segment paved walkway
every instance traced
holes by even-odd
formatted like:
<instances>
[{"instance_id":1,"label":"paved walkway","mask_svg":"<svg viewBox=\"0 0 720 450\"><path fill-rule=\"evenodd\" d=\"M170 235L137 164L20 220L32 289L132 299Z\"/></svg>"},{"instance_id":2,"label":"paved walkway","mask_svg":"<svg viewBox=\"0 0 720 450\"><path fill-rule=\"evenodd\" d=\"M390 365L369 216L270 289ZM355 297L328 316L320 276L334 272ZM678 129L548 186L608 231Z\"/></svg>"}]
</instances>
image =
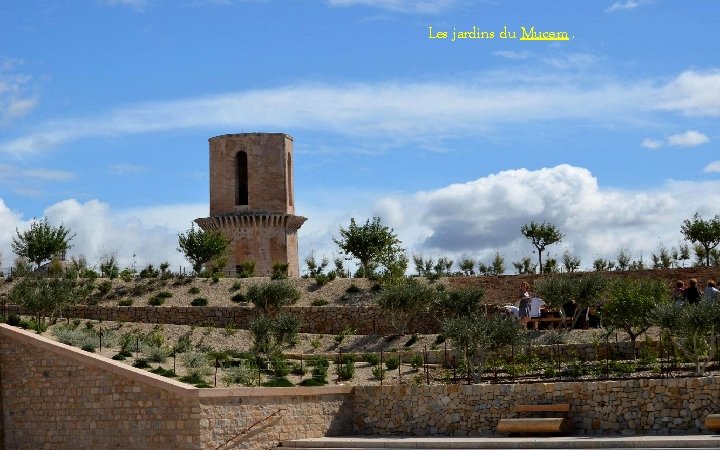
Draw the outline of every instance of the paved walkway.
<instances>
[{"instance_id":1,"label":"paved walkway","mask_svg":"<svg viewBox=\"0 0 720 450\"><path fill-rule=\"evenodd\" d=\"M604 449L627 448L658 449L720 449L720 435L714 434L701 435L643 436L611 437L583 436L555 437L469 437L465 438L449 437L342 437L331 437L284 442L283 447L322 449L436 449L440 450L449 449Z\"/></svg>"}]
</instances>

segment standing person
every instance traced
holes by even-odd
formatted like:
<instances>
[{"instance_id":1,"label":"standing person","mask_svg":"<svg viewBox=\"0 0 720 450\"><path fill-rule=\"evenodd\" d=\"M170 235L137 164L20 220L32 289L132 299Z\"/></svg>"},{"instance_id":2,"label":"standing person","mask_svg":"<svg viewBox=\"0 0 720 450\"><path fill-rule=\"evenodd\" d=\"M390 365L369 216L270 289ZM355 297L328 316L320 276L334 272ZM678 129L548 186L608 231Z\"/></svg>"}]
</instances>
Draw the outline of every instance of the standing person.
<instances>
[{"instance_id":1,"label":"standing person","mask_svg":"<svg viewBox=\"0 0 720 450\"><path fill-rule=\"evenodd\" d=\"M679 279L676 283L675 287L672 292L672 298L675 303L679 305L680 303L681 305L685 298L684 289L684 282L680 280Z\"/></svg>"},{"instance_id":2,"label":"standing person","mask_svg":"<svg viewBox=\"0 0 720 450\"><path fill-rule=\"evenodd\" d=\"M522 282L520 287L519 298L519 302L518 309L520 322L524 324L527 328L527 324L530 318L530 306L531 297L529 291L529 283L525 282Z\"/></svg>"},{"instance_id":3,"label":"standing person","mask_svg":"<svg viewBox=\"0 0 720 450\"><path fill-rule=\"evenodd\" d=\"M684 295L685 301L691 304L698 303L700 301L701 293L697 286L697 279L693 278L689 282L690 286L684 289Z\"/></svg>"},{"instance_id":4,"label":"standing person","mask_svg":"<svg viewBox=\"0 0 720 450\"><path fill-rule=\"evenodd\" d=\"M542 311L546 308L546 304L543 300L536 296L532 296L530 303L530 318L540 318ZM534 322L534 329L538 330L538 322Z\"/></svg>"},{"instance_id":5,"label":"standing person","mask_svg":"<svg viewBox=\"0 0 720 450\"><path fill-rule=\"evenodd\" d=\"M709 280L704 291L704 295L707 300L715 300L720 298L719 293L720 295L720 291L716 288L716 284L714 280Z\"/></svg>"}]
</instances>

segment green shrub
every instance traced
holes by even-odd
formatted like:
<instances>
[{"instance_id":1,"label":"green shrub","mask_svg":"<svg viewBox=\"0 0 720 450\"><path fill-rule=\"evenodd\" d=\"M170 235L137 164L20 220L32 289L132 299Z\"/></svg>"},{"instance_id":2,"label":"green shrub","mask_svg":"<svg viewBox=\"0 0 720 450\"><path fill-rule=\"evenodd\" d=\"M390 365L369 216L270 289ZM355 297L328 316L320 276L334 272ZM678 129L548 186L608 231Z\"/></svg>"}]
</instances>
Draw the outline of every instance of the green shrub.
<instances>
[{"instance_id":1,"label":"green shrub","mask_svg":"<svg viewBox=\"0 0 720 450\"><path fill-rule=\"evenodd\" d=\"M307 387L314 387L327 385L328 383L326 379L317 379L313 377L314 378L308 378L303 380L300 384L301 385Z\"/></svg>"},{"instance_id":2,"label":"green shrub","mask_svg":"<svg viewBox=\"0 0 720 450\"><path fill-rule=\"evenodd\" d=\"M113 355L111 359L121 361L127 360L125 355L121 353L116 353L118 354Z\"/></svg>"},{"instance_id":3,"label":"green shrub","mask_svg":"<svg viewBox=\"0 0 720 450\"><path fill-rule=\"evenodd\" d=\"M146 369L151 367L147 360L145 359L137 359L135 363L134 362L133 367L141 369Z\"/></svg>"},{"instance_id":4,"label":"green shrub","mask_svg":"<svg viewBox=\"0 0 720 450\"><path fill-rule=\"evenodd\" d=\"M171 292L167 291L160 291L154 296L165 299L170 298L174 295Z\"/></svg>"},{"instance_id":5,"label":"green shrub","mask_svg":"<svg viewBox=\"0 0 720 450\"><path fill-rule=\"evenodd\" d=\"M156 374L166 377L173 378L177 377L177 375L173 370L169 369L165 369L159 366L158 367L152 370L150 370L150 372Z\"/></svg>"},{"instance_id":6,"label":"green shrub","mask_svg":"<svg viewBox=\"0 0 720 450\"><path fill-rule=\"evenodd\" d=\"M103 296L109 293L112 288L112 284L111 281L105 280L100 283L97 288L98 288L98 292Z\"/></svg>"},{"instance_id":7,"label":"green shrub","mask_svg":"<svg viewBox=\"0 0 720 450\"><path fill-rule=\"evenodd\" d=\"M191 306L195 306L199 307L206 306L208 305L208 301L207 299L202 297L198 297L198 298L193 299L190 304Z\"/></svg>"},{"instance_id":8,"label":"green shrub","mask_svg":"<svg viewBox=\"0 0 720 450\"><path fill-rule=\"evenodd\" d=\"M242 287L242 283L238 281L235 281L231 287L230 290L232 292L240 290Z\"/></svg>"},{"instance_id":9,"label":"green shrub","mask_svg":"<svg viewBox=\"0 0 720 450\"><path fill-rule=\"evenodd\" d=\"M165 299L156 295L156 296L151 297L148 301L148 305L153 306L161 306L165 301Z\"/></svg>"},{"instance_id":10,"label":"green shrub","mask_svg":"<svg viewBox=\"0 0 720 450\"><path fill-rule=\"evenodd\" d=\"M316 357L314 358L308 359L307 364L312 368L311 372L313 379L327 383L327 378L329 366L329 360L325 357Z\"/></svg>"},{"instance_id":11,"label":"green shrub","mask_svg":"<svg viewBox=\"0 0 720 450\"><path fill-rule=\"evenodd\" d=\"M372 374L375 380L383 380L385 376L385 370L381 365L377 365L372 368Z\"/></svg>"},{"instance_id":12,"label":"green shrub","mask_svg":"<svg viewBox=\"0 0 720 450\"><path fill-rule=\"evenodd\" d=\"M167 358L170 354L170 349L163 346L147 346L143 348L143 353L146 357L148 361L156 363L163 363Z\"/></svg>"},{"instance_id":13,"label":"green shrub","mask_svg":"<svg viewBox=\"0 0 720 450\"><path fill-rule=\"evenodd\" d=\"M361 355L362 360L366 361L368 363L373 366L378 365L380 362L380 357L378 353L372 352L366 352Z\"/></svg>"},{"instance_id":14,"label":"green shrub","mask_svg":"<svg viewBox=\"0 0 720 450\"><path fill-rule=\"evenodd\" d=\"M392 355L393 356L388 356L385 360L385 365L387 369L391 371L396 369L400 366L400 361L398 356Z\"/></svg>"},{"instance_id":15,"label":"green shrub","mask_svg":"<svg viewBox=\"0 0 720 450\"><path fill-rule=\"evenodd\" d=\"M255 266L255 261L248 261L246 262L242 262L239 264L240 268L237 273L237 278L248 278L254 276Z\"/></svg>"},{"instance_id":16,"label":"green shrub","mask_svg":"<svg viewBox=\"0 0 720 450\"><path fill-rule=\"evenodd\" d=\"M318 287L321 287L326 284L330 281L329 276L325 274L319 274L314 277L316 283Z\"/></svg>"},{"instance_id":17,"label":"green shrub","mask_svg":"<svg viewBox=\"0 0 720 450\"><path fill-rule=\"evenodd\" d=\"M179 381L190 384L196 385L201 384L205 385L205 381L204 379L200 374L196 373L192 373L179 378Z\"/></svg>"},{"instance_id":18,"label":"green shrub","mask_svg":"<svg viewBox=\"0 0 720 450\"><path fill-rule=\"evenodd\" d=\"M351 283L351 285L346 289L346 293L350 294L357 293L361 292L361 290L355 283Z\"/></svg>"},{"instance_id":19,"label":"green shrub","mask_svg":"<svg viewBox=\"0 0 720 450\"><path fill-rule=\"evenodd\" d=\"M298 363L294 363L291 368L291 373L294 375L298 376L302 376L306 375L307 371L307 369L302 364Z\"/></svg>"},{"instance_id":20,"label":"green shrub","mask_svg":"<svg viewBox=\"0 0 720 450\"><path fill-rule=\"evenodd\" d=\"M410 363L413 369L418 370L419 370L419 368L423 366L424 360L423 356L419 353L415 353L412 357L410 361Z\"/></svg>"},{"instance_id":21,"label":"green shrub","mask_svg":"<svg viewBox=\"0 0 720 450\"><path fill-rule=\"evenodd\" d=\"M334 341L335 339L335 344L339 346L344 341L346 337L354 334L356 329L352 329L348 327L349 328L346 328L335 336Z\"/></svg>"},{"instance_id":22,"label":"green shrub","mask_svg":"<svg viewBox=\"0 0 720 450\"><path fill-rule=\"evenodd\" d=\"M231 297L231 300L236 303L242 303L247 301L247 300L245 295L241 293L237 293Z\"/></svg>"},{"instance_id":23,"label":"green shrub","mask_svg":"<svg viewBox=\"0 0 720 450\"><path fill-rule=\"evenodd\" d=\"M155 269L153 265L149 263L146 267L141 270L139 274L140 278L157 278L160 274L159 270Z\"/></svg>"},{"instance_id":24,"label":"green shrub","mask_svg":"<svg viewBox=\"0 0 720 450\"><path fill-rule=\"evenodd\" d=\"M314 301L310 304L313 306L324 306L329 304L330 303L326 300L321 298L321 299L312 300Z\"/></svg>"},{"instance_id":25,"label":"green shrub","mask_svg":"<svg viewBox=\"0 0 720 450\"><path fill-rule=\"evenodd\" d=\"M270 360L270 364L273 374L275 378L283 378L287 376L290 372L290 366L286 358L284 358L281 354L277 354L272 356Z\"/></svg>"},{"instance_id":26,"label":"green shrub","mask_svg":"<svg viewBox=\"0 0 720 450\"><path fill-rule=\"evenodd\" d=\"M274 280L279 280L288 278L288 271L289 263L278 263L273 264L272 268L271 279Z\"/></svg>"},{"instance_id":27,"label":"green shrub","mask_svg":"<svg viewBox=\"0 0 720 450\"><path fill-rule=\"evenodd\" d=\"M133 305L133 300L131 299L125 299L118 301L118 306L121 306L128 307Z\"/></svg>"},{"instance_id":28,"label":"green shrub","mask_svg":"<svg viewBox=\"0 0 720 450\"><path fill-rule=\"evenodd\" d=\"M274 281L270 282L253 284L248 289L246 297L251 302L257 307L262 309L267 313L271 313L278 310L280 307L290 305L296 303L300 297L300 292L293 285L286 281Z\"/></svg>"},{"instance_id":29,"label":"green shrub","mask_svg":"<svg viewBox=\"0 0 720 450\"><path fill-rule=\"evenodd\" d=\"M351 380L355 373L355 369L354 358L350 355L344 355L341 361L337 366L337 374L339 379L344 381Z\"/></svg>"},{"instance_id":30,"label":"green shrub","mask_svg":"<svg viewBox=\"0 0 720 450\"><path fill-rule=\"evenodd\" d=\"M240 365L223 369L221 380L224 382L227 387L233 384L240 384L248 387L257 385L259 374L257 367L248 361L243 361Z\"/></svg>"},{"instance_id":31,"label":"green shrub","mask_svg":"<svg viewBox=\"0 0 720 450\"><path fill-rule=\"evenodd\" d=\"M188 292L193 295L199 294L200 292L200 288L194 286L190 288Z\"/></svg>"},{"instance_id":32,"label":"green shrub","mask_svg":"<svg viewBox=\"0 0 720 450\"><path fill-rule=\"evenodd\" d=\"M404 345L405 347L409 347L413 345L418 340L418 336L417 334L413 334Z\"/></svg>"},{"instance_id":33,"label":"green shrub","mask_svg":"<svg viewBox=\"0 0 720 450\"><path fill-rule=\"evenodd\" d=\"M374 283L372 287L369 289L373 292L378 292L382 290L382 287L380 283Z\"/></svg>"}]
</instances>

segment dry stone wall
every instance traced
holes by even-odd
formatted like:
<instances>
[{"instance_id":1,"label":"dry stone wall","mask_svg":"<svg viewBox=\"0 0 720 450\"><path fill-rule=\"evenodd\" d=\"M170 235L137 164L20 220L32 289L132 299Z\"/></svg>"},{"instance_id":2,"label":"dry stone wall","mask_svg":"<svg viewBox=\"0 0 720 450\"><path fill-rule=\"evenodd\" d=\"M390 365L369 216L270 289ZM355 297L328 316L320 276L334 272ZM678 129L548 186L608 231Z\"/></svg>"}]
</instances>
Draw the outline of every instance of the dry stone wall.
<instances>
[{"instance_id":1,"label":"dry stone wall","mask_svg":"<svg viewBox=\"0 0 720 450\"><path fill-rule=\"evenodd\" d=\"M257 309L248 307L117 307L91 306L76 306L66 311L67 317L100 320L222 327L233 326L243 329L248 329L250 321L259 314ZM301 333L336 334L348 328L354 329L357 334L389 334L398 332L400 322L396 322L377 306L348 306L342 307L325 306L321 307L292 307L282 309L286 313L298 316L302 320ZM422 314L410 318L403 326L405 332L412 333L431 334L440 332L440 324L437 319L429 314ZM8 313L19 314L26 312L23 308L16 306L9 306Z\"/></svg>"},{"instance_id":2,"label":"dry stone wall","mask_svg":"<svg viewBox=\"0 0 720 450\"><path fill-rule=\"evenodd\" d=\"M715 377L670 379L640 379L611 382L575 382L481 385L390 386L358 386L355 390L354 430L356 434L373 435L414 435L495 436L498 420L513 417L512 408L517 404L570 403L575 435L676 434L710 433L703 424L706 415L720 411L720 379Z\"/></svg>"},{"instance_id":3,"label":"dry stone wall","mask_svg":"<svg viewBox=\"0 0 720 450\"><path fill-rule=\"evenodd\" d=\"M199 389L78 350L6 325L0 325L0 416L5 432L0 444L1 449L66 449L89 448L154 449L204 449L231 448L265 449L274 447L281 440L348 434L352 431L352 388L343 387L234 389Z\"/></svg>"}]
</instances>

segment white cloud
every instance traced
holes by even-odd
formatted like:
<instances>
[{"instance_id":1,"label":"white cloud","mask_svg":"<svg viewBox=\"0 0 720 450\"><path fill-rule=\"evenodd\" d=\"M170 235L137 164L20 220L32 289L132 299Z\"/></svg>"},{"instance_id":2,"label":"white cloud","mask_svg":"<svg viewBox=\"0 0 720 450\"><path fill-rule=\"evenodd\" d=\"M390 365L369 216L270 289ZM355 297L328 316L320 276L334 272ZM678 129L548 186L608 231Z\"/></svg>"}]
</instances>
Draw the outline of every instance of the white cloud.
<instances>
[{"instance_id":1,"label":"white cloud","mask_svg":"<svg viewBox=\"0 0 720 450\"><path fill-rule=\"evenodd\" d=\"M135 8L140 9L147 5L148 0L103 0L103 3L113 6L127 6Z\"/></svg>"},{"instance_id":2,"label":"white cloud","mask_svg":"<svg viewBox=\"0 0 720 450\"><path fill-rule=\"evenodd\" d=\"M711 163L710 163L704 168L703 172L708 173L720 173L720 161L715 161Z\"/></svg>"},{"instance_id":3,"label":"white cloud","mask_svg":"<svg viewBox=\"0 0 720 450\"><path fill-rule=\"evenodd\" d=\"M663 146L663 142L660 140L650 138L646 138L642 141L641 146L645 148L655 149L659 148Z\"/></svg>"},{"instance_id":4,"label":"white cloud","mask_svg":"<svg viewBox=\"0 0 720 450\"><path fill-rule=\"evenodd\" d=\"M30 112L38 105L38 101L32 90L32 77L26 74L21 73L17 70L23 63L23 61L15 58L0 58L0 126L5 126L16 120L25 116Z\"/></svg>"},{"instance_id":5,"label":"white cloud","mask_svg":"<svg viewBox=\"0 0 720 450\"><path fill-rule=\"evenodd\" d=\"M501 125L571 119L623 123L641 121L645 116L662 111L709 115L720 106L700 103L702 95L717 96L720 105L720 73L685 72L674 80L661 85L649 80L633 82L598 79L591 83L582 83L574 78L555 75L527 77L521 73L492 73L472 80L425 82L392 82L341 84L317 84L305 83L275 88L226 93L212 96L136 104L108 111L47 122L30 134L0 142L0 152L16 155L44 151L74 140L95 137L107 137L185 129L271 129L324 131L348 137L362 137L363 141L394 142L434 147L446 136L468 136L486 133ZM713 85L717 92L707 91Z\"/></svg>"},{"instance_id":6,"label":"white cloud","mask_svg":"<svg viewBox=\"0 0 720 450\"><path fill-rule=\"evenodd\" d=\"M684 133L672 135L668 137L668 144L672 146L688 147L692 147L701 145L709 142L709 138L704 134L694 130L689 130Z\"/></svg>"},{"instance_id":7,"label":"white cloud","mask_svg":"<svg viewBox=\"0 0 720 450\"><path fill-rule=\"evenodd\" d=\"M410 13L433 14L446 10L454 6L456 0L327 0L330 6L340 7L357 6L368 6L398 12Z\"/></svg>"},{"instance_id":8,"label":"white cloud","mask_svg":"<svg viewBox=\"0 0 720 450\"><path fill-rule=\"evenodd\" d=\"M313 197L315 203L298 204L298 212L310 218L299 231L301 259L312 251L319 257L336 255L339 251L332 240L340 226L348 226L350 217L362 221L374 215L382 217L383 223L395 229L409 253L421 253L427 256L445 255L457 260L462 254L488 262L496 250L504 256L509 271L512 263L527 255L533 257L531 244L519 233L521 225L531 220L552 222L566 235L562 242L548 248L549 255L559 256L566 248L581 257L586 267L597 257L614 258L622 245L636 258L643 254L646 262L660 239L669 248L681 240L680 224L697 210L706 215L715 215L720 201L720 182L668 182L654 190L645 192L602 188L588 169L566 165L536 170L519 169L503 171L471 181L407 195L380 195L332 193L333 199L342 198L347 200L340 203ZM116 249L122 265L131 265L135 253L138 266L168 260L171 264L189 266L177 250L177 233L189 229L193 219L207 215L208 204L161 205L147 208L114 210L108 204L95 200L85 202L69 199L50 206L42 213L54 224L64 223L76 233L70 255L85 255L93 264L105 253ZM0 198L0 231L0 248L7 266L13 259L9 244L16 226L22 230L30 223L18 213L10 210ZM715 162L713 168L720 171L720 162ZM353 205L331 207L327 205Z\"/></svg>"},{"instance_id":9,"label":"white cloud","mask_svg":"<svg viewBox=\"0 0 720 450\"><path fill-rule=\"evenodd\" d=\"M71 229L76 235L72 241L73 247L68 253L69 256L84 255L91 264L96 264L102 255L111 251L116 250L121 265L127 266L133 263L133 254L138 265L155 264L167 260L174 266L189 266L181 253L177 252L177 234L188 229L194 219L206 215L208 209L208 205L170 205L132 210L113 210L108 204L95 200L81 203L74 199L68 199L49 206L43 213L53 225L63 224ZM4 267L10 266L15 258L10 247L11 238L16 227L21 230L29 226L30 220L23 220L20 214L12 212L0 198L0 229L9 231L0 234L0 251L4 257Z\"/></svg>"},{"instance_id":10,"label":"white cloud","mask_svg":"<svg viewBox=\"0 0 720 450\"><path fill-rule=\"evenodd\" d=\"M685 71L665 86L657 93L659 100L655 105L659 109L680 112L689 116L706 116L715 117L720 116L720 68L704 71Z\"/></svg>"},{"instance_id":11,"label":"white cloud","mask_svg":"<svg viewBox=\"0 0 720 450\"><path fill-rule=\"evenodd\" d=\"M69 181L75 178L74 174L67 171L42 168L33 168L25 169L10 165L0 164L0 182L11 183L18 181L25 181L29 180L38 181L45 181L62 182Z\"/></svg>"},{"instance_id":12,"label":"white cloud","mask_svg":"<svg viewBox=\"0 0 720 450\"><path fill-rule=\"evenodd\" d=\"M351 216L361 220L375 214L383 218L383 223L395 229L409 253L421 253L427 256L446 255L456 260L464 254L488 263L496 250L506 258L506 266L511 270L511 262L526 256L537 258L532 254L533 246L520 235L520 227L531 220L552 222L566 235L560 244L548 248L549 254L559 256L566 248L580 257L587 268L597 256L614 259L621 245L629 250L636 260L642 254L646 263L660 240L669 248L681 240L680 224L697 210L704 214L715 215L720 199L720 182L669 182L654 191L634 191L603 188L587 169L566 165L534 170L521 169L504 171L461 184L455 184L434 190L407 195L385 195L364 208L345 213L324 211L328 218L345 220L339 223L346 226ZM336 250L329 239L337 226L315 224L316 230L329 229L329 233L313 232L315 254L330 254ZM300 245L304 247L302 227ZM315 222L311 213L308 223Z\"/></svg>"},{"instance_id":13,"label":"white cloud","mask_svg":"<svg viewBox=\"0 0 720 450\"><path fill-rule=\"evenodd\" d=\"M617 0L610 6L604 11L607 13L611 13L611 12L631 10L637 8L642 2L639 0Z\"/></svg>"}]
</instances>

